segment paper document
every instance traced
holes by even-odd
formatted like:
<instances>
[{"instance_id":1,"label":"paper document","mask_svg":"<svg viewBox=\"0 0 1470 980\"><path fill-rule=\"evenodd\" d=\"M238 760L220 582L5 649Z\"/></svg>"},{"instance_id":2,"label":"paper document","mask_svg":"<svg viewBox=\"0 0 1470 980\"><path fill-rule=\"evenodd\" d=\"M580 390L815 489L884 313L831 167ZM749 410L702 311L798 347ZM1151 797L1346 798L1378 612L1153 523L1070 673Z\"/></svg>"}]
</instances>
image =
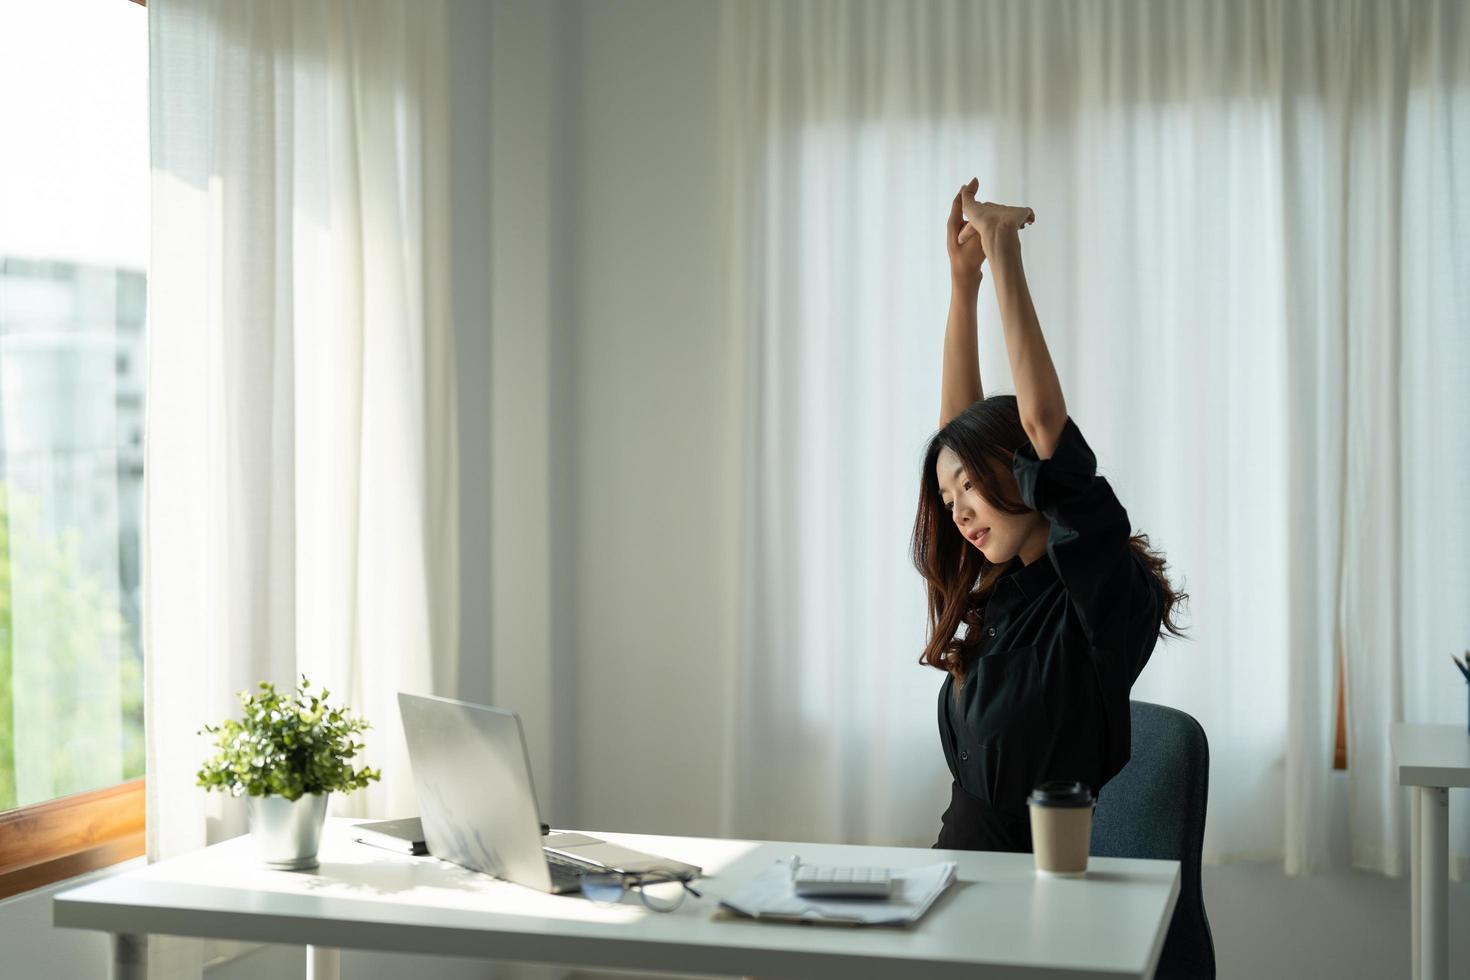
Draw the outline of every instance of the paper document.
<instances>
[{"instance_id":1,"label":"paper document","mask_svg":"<svg viewBox=\"0 0 1470 980\"><path fill-rule=\"evenodd\" d=\"M789 860L778 859L731 895L720 899L720 906L753 918L842 924L907 925L917 921L954 880L957 867L956 862L942 862L917 868L892 871L893 893L886 899L858 898L818 898L799 896L794 893Z\"/></svg>"}]
</instances>

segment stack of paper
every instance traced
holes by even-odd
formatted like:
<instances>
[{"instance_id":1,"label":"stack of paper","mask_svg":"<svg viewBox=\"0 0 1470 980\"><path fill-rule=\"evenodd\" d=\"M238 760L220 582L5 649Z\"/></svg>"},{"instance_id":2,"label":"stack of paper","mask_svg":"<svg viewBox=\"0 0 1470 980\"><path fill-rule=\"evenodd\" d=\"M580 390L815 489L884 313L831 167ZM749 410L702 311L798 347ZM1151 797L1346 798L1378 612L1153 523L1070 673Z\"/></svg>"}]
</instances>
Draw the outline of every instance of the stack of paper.
<instances>
[{"instance_id":1,"label":"stack of paper","mask_svg":"<svg viewBox=\"0 0 1470 980\"><path fill-rule=\"evenodd\" d=\"M955 862L945 862L892 872L893 892L887 899L859 898L814 898L794 894L789 862L779 859L731 895L720 900L720 906L753 918L793 921L880 925L907 925L917 921L954 880L957 866Z\"/></svg>"}]
</instances>

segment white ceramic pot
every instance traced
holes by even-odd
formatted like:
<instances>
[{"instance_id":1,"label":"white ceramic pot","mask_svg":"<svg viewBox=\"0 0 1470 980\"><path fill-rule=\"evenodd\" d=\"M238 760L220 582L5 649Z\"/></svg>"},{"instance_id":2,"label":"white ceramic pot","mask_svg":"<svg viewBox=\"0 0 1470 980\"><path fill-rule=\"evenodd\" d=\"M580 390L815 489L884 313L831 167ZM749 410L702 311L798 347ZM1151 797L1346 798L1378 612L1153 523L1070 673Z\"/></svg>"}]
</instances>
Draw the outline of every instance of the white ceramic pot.
<instances>
[{"instance_id":1,"label":"white ceramic pot","mask_svg":"<svg viewBox=\"0 0 1470 980\"><path fill-rule=\"evenodd\" d=\"M317 858L329 794L305 794L293 802L277 795L247 797L250 832L256 843L259 856L269 867L286 870L306 869L318 866Z\"/></svg>"}]
</instances>

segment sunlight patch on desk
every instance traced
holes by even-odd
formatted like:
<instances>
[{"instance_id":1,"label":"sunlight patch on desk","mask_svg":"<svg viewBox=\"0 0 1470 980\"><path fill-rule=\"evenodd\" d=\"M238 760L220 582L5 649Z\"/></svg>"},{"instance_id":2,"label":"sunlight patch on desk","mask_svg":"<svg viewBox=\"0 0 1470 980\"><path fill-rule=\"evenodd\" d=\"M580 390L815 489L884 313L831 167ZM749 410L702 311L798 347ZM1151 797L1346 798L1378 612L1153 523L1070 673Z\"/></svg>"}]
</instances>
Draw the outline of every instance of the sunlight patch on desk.
<instances>
[{"instance_id":1,"label":"sunlight patch on desk","mask_svg":"<svg viewBox=\"0 0 1470 980\"><path fill-rule=\"evenodd\" d=\"M652 912L630 891L618 906L597 906L579 895L552 895L428 856L400 855L354 841L343 818L329 818L323 834L318 867L295 872L271 869L257 859L254 840L248 833L191 856L191 861L163 861L139 870L148 878L185 885L212 886L226 879L232 884L280 894L383 903L409 901L426 906L450 910L609 924L627 924L655 915L709 915L715 901L689 898L675 913ZM631 834L597 833L599 837L617 844L701 865L706 875L693 885L703 893L702 881L717 881L718 875L761 846L760 842L736 840L722 841L698 855L680 854L688 839Z\"/></svg>"}]
</instances>

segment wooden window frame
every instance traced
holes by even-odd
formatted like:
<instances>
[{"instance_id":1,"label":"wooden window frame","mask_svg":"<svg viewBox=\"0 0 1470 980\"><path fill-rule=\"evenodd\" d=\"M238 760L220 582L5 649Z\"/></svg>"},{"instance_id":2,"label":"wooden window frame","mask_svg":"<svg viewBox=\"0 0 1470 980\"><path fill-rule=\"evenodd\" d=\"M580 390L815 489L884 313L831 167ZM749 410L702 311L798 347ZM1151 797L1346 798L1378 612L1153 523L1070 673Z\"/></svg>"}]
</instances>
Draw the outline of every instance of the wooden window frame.
<instances>
[{"instance_id":1,"label":"wooden window frame","mask_svg":"<svg viewBox=\"0 0 1470 980\"><path fill-rule=\"evenodd\" d=\"M0 813L0 900L145 854L145 779L138 779Z\"/></svg>"}]
</instances>

